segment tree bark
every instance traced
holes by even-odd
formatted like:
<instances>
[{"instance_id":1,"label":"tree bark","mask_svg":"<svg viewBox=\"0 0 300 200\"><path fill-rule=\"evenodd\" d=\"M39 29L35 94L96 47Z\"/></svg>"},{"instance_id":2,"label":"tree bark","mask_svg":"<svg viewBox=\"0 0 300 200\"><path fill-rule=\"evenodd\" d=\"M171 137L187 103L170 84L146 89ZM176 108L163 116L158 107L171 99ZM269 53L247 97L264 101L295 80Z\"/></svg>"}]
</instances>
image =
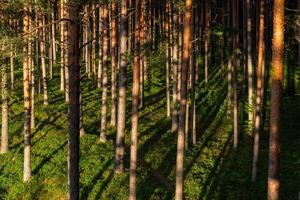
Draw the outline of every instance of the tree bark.
<instances>
[{"instance_id":1,"label":"tree bark","mask_svg":"<svg viewBox=\"0 0 300 200\"><path fill-rule=\"evenodd\" d=\"M116 119L117 99L116 83L117 65L117 4L115 0L112 2L111 9L112 9L111 12L111 95L112 103L111 112L111 116L110 125L112 126L116 126Z\"/></svg>"},{"instance_id":2,"label":"tree bark","mask_svg":"<svg viewBox=\"0 0 300 200\"><path fill-rule=\"evenodd\" d=\"M68 117L69 119L68 154L68 172L69 194L69 199L75 200L79 200L79 190L80 192L79 183L79 146L80 124L80 64L79 35L80 28L79 27L79 18L80 6L78 1L69 0L66 8L67 10L68 16L71 21L69 21L69 32L67 40L67 44L66 48L68 56L67 57L66 64L69 69L69 96L70 100L68 105L69 111Z\"/></svg>"},{"instance_id":3,"label":"tree bark","mask_svg":"<svg viewBox=\"0 0 300 200\"><path fill-rule=\"evenodd\" d=\"M130 172L129 195L129 200L136 200L136 189L137 185L136 181L137 177L137 150L138 144L137 146L138 140L138 120L139 96L140 68L140 27L141 29L140 24L141 21L140 16L141 12L140 5L140 0L136 0L135 7L136 5L135 20L135 31L134 62L133 75L132 98L132 104L131 131L131 137L130 168Z\"/></svg>"},{"instance_id":4,"label":"tree bark","mask_svg":"<svg viewBox=\"0 0 300 200\"><path fill-rule=\"evenodd\" d=\"M263 96L262 92L263 86L263 76L262 72L264 56L264 45L265 41L264 36L264 31L265 9L265 0L260 0L260 6L259 27L259 33L258 52L257 73L257 86L256 105L255 122L254 139L253 154L252 175L252 182L256 182L257 170L258 157L259 149L259 141L261 128L262 118L262 106L263 99L262 101Z\"/></svg>"},{"instance_id":5,"label":"tree bark","mask_svg":"<svg viewBox=\"0 0 300 200\"><path fill-rule=\"evenodd\" d=\"M65 62L64 56L65 54L65 46L64 41L65 43L64 34L64 21L61 21L60 24L60 90L63 91L65 90L65 66L64 68ZM64 0L60 0L60 19L63 19L64 17Z\"/></svg>"},{"instance_id":6,"label":"tree bark","mask_svg":"<svg viewBox=\"0 0 300 200\"><path fill-rule=\"evenodd\" d=\"M184 170L183 166L184 156L185 134L185 120L186 116L187 96L187 92L188 72L189 64L190 48L191 28L192 4L192 0L185 0L185 11L184 28L183 43L182 62L182 66L181 71L182 69L181 80L181 98L180 102L179 121L178 134L177 147L176 170L176 189L175 200L183 200L183 170Z\"/></svg>"},{"instance_id":7,"label":"tree bark","mask_svg":"<svg viewBox=\"0 0 300 200\"><path fill-rule=\"evenodd\" d=\"M248 89L248 121L250 125L250 127L252 127L254 118L253 113L253 70L252 51L252 21L251 10L252 0L248 0L246 1L247 13L247 69Z\"/></svg>"},{"instance_id":8,"label":"tree bark","mask_svg":"<svg viewBox=\"0 0 300 200\"><path fill-rule=\"evenodd\" d=\"M3 55L2 60L2 67L1 71L2 79L1 87L2 99L2 114L1 133L1 141L0 154L3 154L8 152L9 146L9 135L8 130L9 126L8 121L8 113L9 115L8 106L8 97L7 78L7 69L6 71L7 63L7 59L5 55L4 56L5 50L3 46L2 48Z\"/></svg>"},{"instance_id":9,"label":"tree bark","mask_svg":"<svg viewBox=\"0 0 300 200\"><path fill-rule=\"evenodd\" d=\"M39 26L43 28L40 28L40 53L41 57L42 73L43 91L43 101L44 105L48 105L48 96L47 85L46 68L46 43L45 28L43 27L45 23L45 17L43 13L42 14L40 8L39 10L40 14L39 15Z\"/></svg>"},{"instance_id":10,"label":"tree bark","mask_svg":"<svg viewBox=\"0 0 300 200\"><path fill-rule=\"evenodd\" d=\"M172 132L176 132L178 129L178 108L177 110L178 102L178 58L178 29L178 10L174 8L173 19L173 48L172 66L173 68L173 98L172 119L172 129L171 127Z\"/></svg>"},{"instance_id":11,"label":"tree bark","mask_svg":"<svg viewBox=\"0 0 300 200\"><path fill-rule=\"evenodd\" d=\"M280 112L282 84L283 68L283 61L284 27L284 0L274 0L273 32L272 58L272 75L271 96L270 119L270 125L269 148L269 158L268 181L268 200L279 200L279 179L278 175L279 161L279 133L280 129L279 125L280 119Z\"/></svg>"},{"instance_id":12,"label":"tree bark","mask_svg":"<svg viewBox=\"0 0 300 200\"><path fill-rule=\"evenodd\" d=\"M24 11L23 24L24 39L23 56L23 82L24 104L25 121L24 128L24 155L23 176L23 181L28 183L31 177L31 153L30 134L31 136L30 127L30 114L31 110L30 105L30 92L29 61L29 56L28 52L29 44L29 34L27 34L30 30L30 21L29 4L28 0L24 1L24 8L23 6Z\"/></svg>"},{"instance_id":13,"label":"tree bark","mask_svg":"<svg viewBox=\"0 0 300 200\"><path fill-rule=\"evenodd\" d=\"M124 171L124 164L123 166L124 158L124 143L125 131L126 109L126 70L127 60L126 56L127 46L126 29L127 15L127 1L125 0L121 0L121 9L120 32L120 62L119 79L119 83L118 90L119 88L118 104L118 108L117 131L116 141L115 164L115 173L123 173Z\"/></svg>"},{"instance_id":14,"label":"tree bark","mask_svg":"<svg viewBox=\"0 0 300 200\"><path fill-rule=\"evenodd\" d=\"M104 3L103 8L103 21L104 25L103 36L103 68L102 87L102 99L101 118L101 125L100 142L105 142L106 140L106 133L107 119L106 121L107 115L107 102L108 74L108 59L109 43L108 45L109 39L108 31L109 23L109 18L108 5Z\"/></svg>"}]
</instances>

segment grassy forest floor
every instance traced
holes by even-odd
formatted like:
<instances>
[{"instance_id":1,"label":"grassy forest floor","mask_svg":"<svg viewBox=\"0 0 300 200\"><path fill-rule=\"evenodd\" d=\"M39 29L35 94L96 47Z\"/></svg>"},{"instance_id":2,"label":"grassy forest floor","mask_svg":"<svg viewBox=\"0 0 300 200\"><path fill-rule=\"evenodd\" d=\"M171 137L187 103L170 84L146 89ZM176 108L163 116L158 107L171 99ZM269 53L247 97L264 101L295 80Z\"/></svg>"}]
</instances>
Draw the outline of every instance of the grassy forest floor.
<instances>
[{"instance_id":1,"label":"grassy forest floor","mask_svg":"<svg viewBox=\"0 0 300 200\"><path fill-rule=\"evenodd\" d=\"M198 85L197 106L198 119L197 124L198 143L186 151L185 164L185 187L184 191L186 199L228 199L233 200L244 199L266 199L268 142L268 125L262 134L259 166L258 182L255 184L251 183L252 137L246 133L241 133L239 147L235 152L232 147L232 127L230 121L226 119L226 93L227 83L221 77L225 74L215 69L211 74L210 81L206 87L202 82ZM6 155L0 155L0 199L66 199L67 195L67 105L64 101L64 93L59 91L59 75L57 74L48 84L50 105L46 107L42 105L42 95L38 96L36 103L36 129L32 131L32 181L28 184L22 184L23 148L23 107L22 82L18 81L16 89L10 96L10 152ZM128 147L126 153L125 160L126 173L122 175L114 175L113 171L114 161L114 148L115 130L109 127L107 144L98 144L99 136L101 105L101 91L93 86L91 82L83 80L83 101L84 125L87 135L81 138L81 156L80 165L81 199L127 199L129 178L128 174L129 162ZM166 117L164 76L159 66L163 66L161 62L153 63L151 77L152 83L147 83L145 90L145 100L144 109L140 112L139 131L139 154L151 168L157 170L165 177L169 185L174 189L175 177L176 145L177 135L170 132L171 119ZM280 175L281 181L281 199L296 200L298 194L300 182L300 139L299 135L300 125L300 96L284 98L282 123ZM138 172L138 199L172 199L173 194L150 173L148 169L139 165ZM126 144L129 144L131 101L131 93L129 84L127 105ZM22 74L18 71L17 78L21 81Z\"/></svg>"}]
</instances>

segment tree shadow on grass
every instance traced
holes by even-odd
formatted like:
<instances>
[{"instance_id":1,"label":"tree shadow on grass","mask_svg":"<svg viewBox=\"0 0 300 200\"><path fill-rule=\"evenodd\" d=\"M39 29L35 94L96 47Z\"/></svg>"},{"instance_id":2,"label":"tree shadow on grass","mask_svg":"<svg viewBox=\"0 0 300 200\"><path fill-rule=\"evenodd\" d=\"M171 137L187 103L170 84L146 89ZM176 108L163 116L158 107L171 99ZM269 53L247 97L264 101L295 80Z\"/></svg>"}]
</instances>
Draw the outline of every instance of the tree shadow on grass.
<instances>
[{"instance_id":1,"label":"tree shadow on grass","mask_svg":"<svg viewBox=\"0 0 300 200\"><path fill-rule=\"evenodd\" d=\"M103 174L109 167L110 166L113 164L113 160L110 160L106 161L104 165L100 171L94 176L89 185L85 186L82 191L81 198L83 200L87 200L91 191L93 190L95 185L99 180Z\"/></svg>"},{"instance_id":2,"label":"tree shadow on grass","mask_svg":"<svg viewBox=\"0 0 300 200\"><path fill-rule=\"evenodd\" d=\"M66 141L63 143L57 148L53 151L52 152L50 155L44 158L43 159L34 169L32 172L34 174L38 174L39 170L53 158L54 156L55 155L61 150L63 149L66 144L67 146L67 141Z\"/></svg>"}]
</instances>

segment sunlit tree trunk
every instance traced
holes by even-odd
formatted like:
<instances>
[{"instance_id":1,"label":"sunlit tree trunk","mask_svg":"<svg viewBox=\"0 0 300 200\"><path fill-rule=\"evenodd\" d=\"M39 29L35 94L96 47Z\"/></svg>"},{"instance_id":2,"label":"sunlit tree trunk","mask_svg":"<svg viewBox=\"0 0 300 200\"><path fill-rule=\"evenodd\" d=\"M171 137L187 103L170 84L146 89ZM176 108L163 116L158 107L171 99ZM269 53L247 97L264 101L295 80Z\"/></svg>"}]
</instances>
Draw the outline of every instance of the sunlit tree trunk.
<instances>
[{"instance_id":1,"label":"sunlit tree trunk","mask_svg":"<svg viewBox=\"0 0 300 200\"><path fill-rule=\"evenodd\" d=\"M140 28L141 30L140 21L141 23L140 15L141 11L140 7L140 0L136 0L135 7L136 5L135 22L135 31L134 62L133 75L132 98L132 106L131 129L131 137L130 168L130 172L129 195L129 200L136 200L136 189L137 185L136 181L137 177L137 150L138 144L137 146L138 140L138 119L139 97L140 65Z\"/></svg>"},{"instance_id":2,"label":"sunlit tree trunk","mask_svg":"<svg viewBox=\"0 0 300 200\"><path fill-rule=\"evenodd\" d=\"M116 83L117 65L117 2L115 1L113 1L111 5L111 97L112 101L111 112L111 116L110 125L112 126L116 126L116 119L117 99Z\"/></svg>"},{"instance_id":3,"label":"sunlit tree trunk","mask_svg":"<svg viewBox=\"0 0 300 200\"><path fill-rule=\"evenodd\" d=\"M102 84L102 79L103 61L103 32L105 28L103 25L103 7L101 4L99 7L99 34L98 32L99 36L99 41L98 64L97 82L97 87L100 88Z\"/></svg>"},{"instance_id":4,"label":"sunlit tree trunk","mask_svg":"<svg viewBox=\"0 0 300 200\"><path fill-rule=\"evenodd\" d=\"M254 118L253 113L253 74L254 74L253 70L252 51L252 18L251 14L252 14L251 10L252 0L246 0L247 14L247 69L248 89L248 120L251 127L252 127Z\"/></svg>"},{"instance_id":5,"label":"sunlit tree trunk","mask_svg":"<svg viewBox=\"0 0 300 200\"><path fill-rule=\"evenodd\" d=\"M172 132L176 132L178 128L178 111L177 107L178 103L178 81L180 81L178 78L178 31L178 10L174 8L173 19L173 44L172 42L173 48L172 64L173 72L173 98L172 119L172 129L171 127Z\"/></svg>"},{"instance_id":6,"label":"sunlit tree trunk","mask_svg":"<svg viewBox=\"0 0 300 200\"><path fill-rule=\"evenodd\" d=\"M93 29L92 36L92 51L91 49L92 59L91 61L92 65L92 73L93 81L95 84L97 79L96 66L96 36L97 38L96 32L97 28L96 19L96 6L94 2L92 5L92 31Z\"/></svg>"},{"instance_id":7,"label":"sunlit tree trunk","mask_svg":"<svg viewBox=\"0 0 300 200\"><path fill-rule=\"evenodd\" d=\"M7 65L7 59L5 55L5 50L3 46L2 48L2 53L3 51L2 58L1 74L2 78L1 86L2 102L2 114L1 133L1 141L0 154L3 154L8 152L9 146L8 121L8 113L9 115L8 106L8 97L7 78L7 69L6 71Z\"/></svg>"},{"instance_id":8,"label":"sunlit tree trunk","mask_svg":"<svg viewBox=\"0 0 300 200\"><path fill-rule=\"evenodd\" d=\"M31 176L31 148L30 139L31 135L30 128L30 114L31 110L30 105L30 92L29 61L29 56L28 52L29 44L29 39L30 23L29 2L26 0L24 3L23 29L24 35L23 59L23 81L24 103L25 122L24 127L24 155L23 176L23 180L24 182L28 182L30 180Z\"/></svg>"},{"instance_id":9,"label":"sunlit tree trunk","mask_svg":"<svg viewBox=\"0 0 300 200\"><path fill-rule=\"evenodd\" d=\"M64 67L65 79L65 102L68 103L69 103L69 67L66 63ZM69 41L68 40L70 37L69 24L70 24L69 22L65 22L64 25L64 36L65 42L64 40L65 46L68 46ZM66 9L64 9L64 17L68 19L70 18L69 15L70 14L68 10ZM68 53L65 53L64 57L65 61L63 62L67 63L70 58ZM63 0L65 1L65 5L68 1L68 0ZM67 52L68 50L66 49L65 51Z\"/></svg>"},{"instance_id":10,"label":"sunlit tree trunk","mask_svg":"<svg viewBox=\"0 0 300 200\"><path fill-rule=\"evenodd\" d=\"M103 21L104 25L103 36L103 69L102 88L102 98L101 117L101 126L100 141L105 143L106 139L106 133L107 119L106 121L107 115L107 103L108 77L108 63L109 39L108 31L109 23L109 18L108 5L104 3L103 8Z\"/></svg>"},{"instance_id":11,"label":"sunlit tree trunk","mask_svg":"<svg viewBox=\"0 0 300 200\"><path fill-rule=\"evenodd\" d=\"M39 10L40 14L39 15L39 26L43 28L40 28L40 53L41 57L42 73L43 92L43 101L44 105L48 105L48 97L47 84L46 67L46 42L45 29L43 26L45 23L45 17L43 13L42 14L40 8Z\"/></svg>"},{"instance_id":12,"label":"sunlit tree trunk","mask_svg":"<svg viewBox=\"0 0 300 200\"><path fill-rule=\"evenodd\" d=\"M115 172L118 173L123 173L124 171L124 164L123 166L124 158L124 143L125 131L126 109L126 68L127 60L126 56L127 46L126 29L127 15L127 0L121 0L121 8L120 31L120 60L119 79L118 92L119 90L118 101L118 108L117 131L116 141L115 164Z\"/></svg>"},{"instance_id":13,"label":"sunlit tree trunk","mask_svg":"<svg viewBox=\"0 0 300 200\"><path fill-rule=\"evenodd\" d=\"M269 158L268 181L268 200L279 200L279 179L278 175L279 163L279 133L280 129L279 125L280 119L280 112L282 84L283 69L284 33L284 0L274 0L273 28L273 34L272 57L272 76L271 95L270 118L270 125L269 148Z\"/></svg>"},{"instance_id":14,"label":"sunlit tree trunk","mask_svg":"<svg viewBox=\"0 0 300 200\"><path fill-rule=\"evenodd\" d=\"M65 21L61 21L60 24L60 90L63 91L65 90L65 61L64 57L65 53L65 44L64 33L65 29L64 27ZM64 0L60 0L60 19L63 19L64 17Z\"/></svg>"},{"instance_id":15,"label":"sunlit tree trunk","mask_svg":"<svg viewBox=\"0 0 300 200\"><path fill-rule=\"evenodd\" d=\"M171 61L170 48L170 25L169 21L171 5L170 1L167 1L166 4L165 23L165 41L166 45L165 54L166 63L165 61L166 83L166 100L167 112L167 116L168 118L171 114L170 101L170 65Z\"/></svg>"},{"instance_id":16,"label":"sunlit tree trunk","mask_svg":"<svg viewBox=\"0 0 300 200\"><path fill-rule=\"evenodd\" d=\"M259 150L259 143L260 133L262 121L262 102L263 94L262 96L263 80L263 76L262 72L264 56L264 45L265 41L264 38L264 34L265 6L265 0L260 0L260 4L259 25L259 34L258 51L257 74L257 85L256 104L255 121L254 140L253 155L252 176L252 181L254 182L256 181L257 171L258 154Z\"/></svg>"},{"instance_id":17,"label":"sunlit tree trunk","mask_svg":"<svg viewBox=\"0 0 300 200\"><path fill-rule=\"evenodd\" d=\"M176 181L175 200L183 200L183 169L184 171L183 163L184 159L185 133L185 127L187 99L187 91L188 73L189 63L190 49L191 27L192 5L192 0L185 0L185 7L184 28L183 41L182 62L182 66L181 71L182 69L181 80L181 97L180 102L179 121L178 134L177 147L176 170Z\"/></svg>"}]
</instances>

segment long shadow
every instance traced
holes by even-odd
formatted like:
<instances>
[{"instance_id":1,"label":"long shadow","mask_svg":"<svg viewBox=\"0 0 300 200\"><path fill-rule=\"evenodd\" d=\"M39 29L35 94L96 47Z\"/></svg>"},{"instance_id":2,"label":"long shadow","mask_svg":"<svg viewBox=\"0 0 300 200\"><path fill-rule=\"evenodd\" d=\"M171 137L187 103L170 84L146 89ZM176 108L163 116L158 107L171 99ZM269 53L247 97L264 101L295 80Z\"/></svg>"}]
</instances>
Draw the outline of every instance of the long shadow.
<instances>
[{"instance_id":1,"label":"long shadow","mask_svg":"<svg viewBox=\"0 0 300 200\"><path fill-rule=\"evenodd\" d=\"M212 169L206 180L202 189L200 193L200 199L204 199L206 196L208 200L209 198L211 196L214 186L216 185L218 173L222 170L223 162L227 157L227 153L229 153L232 149L231 141L232 137L232 133L228 138L218 157L215 161Z\"/></svg>"},{"instance_id":2,"label":"long shadow","mask_svg":"<svg viewBox=\"0 0 300 200\"><path fill-rule=\"evenodd\" d=\"M106 181L103 181L101 186L98 192L97 193L96 198L95 196L95 200L101 199L100 198L100 197L104 191L107 186L108 186L109 182L113 179L114 175L114 171L112 170L109 175L105 180Z\"/></svg>"},{"instance_id":3,"label":"long shadow","mask_svg":"<svg viewBox=\"0 0 300 200\"><path fill-rule=\"evenodd\" d=\"M64 147L67 143L67 141L66 141L57 148L48 156L43 159L35 168L32 173L35 174L37 174L42 167L52 159L54 155L58 153L60 150L64 148Z\"/></svg>"},{"instance_id":4,"label":"long shadow","mask_svg":"<svg viewBox=\"0 0 300 200\"><path fill-rule=\"evenodd\" d=\"M106 171L111 164L112 166L113 160L107 160L102 168L93 178L89 185L85 186L82 191L81 198L83 200L87 200L89 196L89 194L93 189L96 183L98 182L102 175L104 171Z\"/></svg>"}]
</instances>

